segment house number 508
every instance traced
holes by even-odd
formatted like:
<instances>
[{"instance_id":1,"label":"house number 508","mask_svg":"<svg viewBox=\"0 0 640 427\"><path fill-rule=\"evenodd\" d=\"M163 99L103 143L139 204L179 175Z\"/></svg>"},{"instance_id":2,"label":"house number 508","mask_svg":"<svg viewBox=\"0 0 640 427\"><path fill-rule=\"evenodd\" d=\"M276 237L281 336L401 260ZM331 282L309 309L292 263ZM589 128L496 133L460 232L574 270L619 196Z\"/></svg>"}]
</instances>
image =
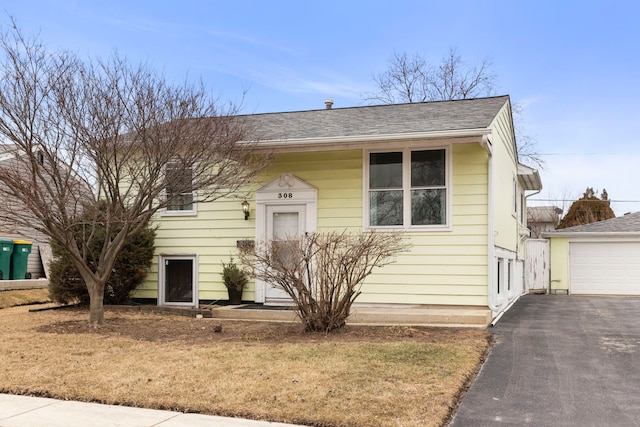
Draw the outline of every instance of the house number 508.
<instances>
[{"instance_id":1,"label":"house number 508","mask_svg":"<svg viewBox=\"0 0 640 427\"><path fill-rule=\"evenodd\" d=\"M290 198L288 199L293 198L293 193L278 193L278 198L280 199L284 198L285 199Z\"/></svg>"}]
</instances>

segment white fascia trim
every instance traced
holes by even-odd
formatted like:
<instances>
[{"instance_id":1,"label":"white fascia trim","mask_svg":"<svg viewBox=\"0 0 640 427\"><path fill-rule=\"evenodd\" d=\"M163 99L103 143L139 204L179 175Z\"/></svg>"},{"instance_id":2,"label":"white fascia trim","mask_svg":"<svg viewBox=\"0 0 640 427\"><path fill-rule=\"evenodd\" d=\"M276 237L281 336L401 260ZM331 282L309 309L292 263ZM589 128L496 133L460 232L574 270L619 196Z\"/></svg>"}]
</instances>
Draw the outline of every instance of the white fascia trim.
<instances>
[{"instance_id":1,"label":"white fascia trim","mask_svg":"<svg viewBox=\"0 0 640 427\"><path fill-rule=\"evenodd\" d=\"M481 146L486 150L490 157L493 153L493 146L491 141L489 137L490 133L489 131L489 133L482 136Z\"/></svg>"},{"instance_id":2,"label":"white fascia trim","mask_svg":"<svg viewBox=\"0 0 640 427\"><path fill-rule=\"evenodd\" d=\"M442 131L421 132L396 134L381 134L331 137L291 139L266 140L258 141L257 147L272 148L282 147L293 148L299 148L313 146L323 146L338 145L342 148L346 148L346 146L367 143L425 139L463 138L466 137L481 137L491 134L491 130L486 128L471 129ZM238 141L239 144L255 145L254 141Z\"/></svg>"},{"instance_id":3,"label":"white fascia trim","mask_svg":"<svg viewBox=\"0 0 640 427\"><path fill-rule=\"evenodd\" d=\"M640 239L640 232L563 232L550 232L541 234L546 238L561 237L568 237L571 241L572 239L600 241L603 239L611 238L615 238L627 240L635 240Z\"/></svg>"}]
</instances>

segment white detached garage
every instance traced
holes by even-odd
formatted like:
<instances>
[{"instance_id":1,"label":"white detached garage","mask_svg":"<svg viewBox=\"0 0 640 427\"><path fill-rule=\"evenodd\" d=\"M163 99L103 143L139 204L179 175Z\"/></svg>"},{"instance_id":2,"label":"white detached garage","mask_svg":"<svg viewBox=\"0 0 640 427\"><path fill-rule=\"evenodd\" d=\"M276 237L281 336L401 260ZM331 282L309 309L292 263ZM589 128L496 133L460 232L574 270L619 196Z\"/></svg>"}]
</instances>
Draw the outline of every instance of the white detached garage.
<instances>
[{"instance_id":1,"label":"white detached garage","mask_svg":"<svg viewBox=\"0 0 640 427\"><path fill-rule=\"evenodd\" d=\"M550 285L551 293L562 293L596 295L640 295L640 211L620 217L545 233L544 236L551 239L551 260Z\"/></svg>"}]
</instances>

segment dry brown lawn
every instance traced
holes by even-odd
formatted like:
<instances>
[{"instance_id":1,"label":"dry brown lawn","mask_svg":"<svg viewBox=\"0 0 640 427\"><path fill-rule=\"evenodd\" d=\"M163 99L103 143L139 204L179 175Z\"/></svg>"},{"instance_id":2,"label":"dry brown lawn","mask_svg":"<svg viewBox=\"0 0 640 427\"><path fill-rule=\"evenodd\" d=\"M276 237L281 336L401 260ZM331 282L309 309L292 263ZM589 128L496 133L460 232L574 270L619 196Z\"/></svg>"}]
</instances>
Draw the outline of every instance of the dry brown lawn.
<instances>
[{"instance_id":1,"label":"dry brown lawn","mask_svg":"<svg viewBox=\"0 0 640 427\"><path fill-rule=\"evenodd\" d=\"M39 303L48 301L48 289L43 289L18 290L6 291L0 291L0 308Z\"/></svg>"},{"instance_id":2,"label":"dry brown lawn","mask_svg":"<svg viewBox=\"0 0 640 427\"><path fill-rule=\"evenodd\" d=\"M88 313L83 309L52 310L30 313L27 306L0 309L0 392L184 411L321 426L440 426L444 424L476 371L488 345L488 334L481 330L404 327L348 327L331 334L303 333L300 324L225 321L106 309L106 326L96 330L87 325ZM219 324L223 332L214 332Z\"/></svg>"}]
</instances>

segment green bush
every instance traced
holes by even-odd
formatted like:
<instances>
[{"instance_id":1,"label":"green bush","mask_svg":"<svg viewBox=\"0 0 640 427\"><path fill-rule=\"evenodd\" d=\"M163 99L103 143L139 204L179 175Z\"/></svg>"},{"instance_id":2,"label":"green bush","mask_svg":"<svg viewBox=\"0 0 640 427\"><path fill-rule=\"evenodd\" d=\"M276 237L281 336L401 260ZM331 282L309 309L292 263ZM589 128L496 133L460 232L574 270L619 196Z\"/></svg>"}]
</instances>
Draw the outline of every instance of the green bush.
<instances>
[{"instance_id":1,"label":"green bush","mask_svg":"<svg viewBox=\"0 0 640 427\"><path fill-rule=\"evenodd\" d=\"M232 257L228 263L222 262L223 270L222 275L223 281L225 285L228 289L234 289L238 291L242 291L248 282L248 278L245 272L237 266Z\"/></svg>"},{"instance_id":2,"label":"green bush","mask_svg":"<svg viewBox=\"0 0 640 427\"><path fill-rule=\"evenodd\" d=\"M132 235L115 261L111 276L105 286L104 299L104 304L121 304L128 301L130 293L140 285L146 276L152 262L154 249L155 230L151 228L145 228ZM50 298L57 302L65 304L75 302L82 304L89 304L89 298L88 291L79 273L72 263L67 251L53 244L54 261L51 263L49 283ZM89 251L88 259L90 267L95 268L97 256L104 242L105 231L102 226L97 232ZM114 234L119 230L115 229Z\"/></svg>"}]
</instances>

